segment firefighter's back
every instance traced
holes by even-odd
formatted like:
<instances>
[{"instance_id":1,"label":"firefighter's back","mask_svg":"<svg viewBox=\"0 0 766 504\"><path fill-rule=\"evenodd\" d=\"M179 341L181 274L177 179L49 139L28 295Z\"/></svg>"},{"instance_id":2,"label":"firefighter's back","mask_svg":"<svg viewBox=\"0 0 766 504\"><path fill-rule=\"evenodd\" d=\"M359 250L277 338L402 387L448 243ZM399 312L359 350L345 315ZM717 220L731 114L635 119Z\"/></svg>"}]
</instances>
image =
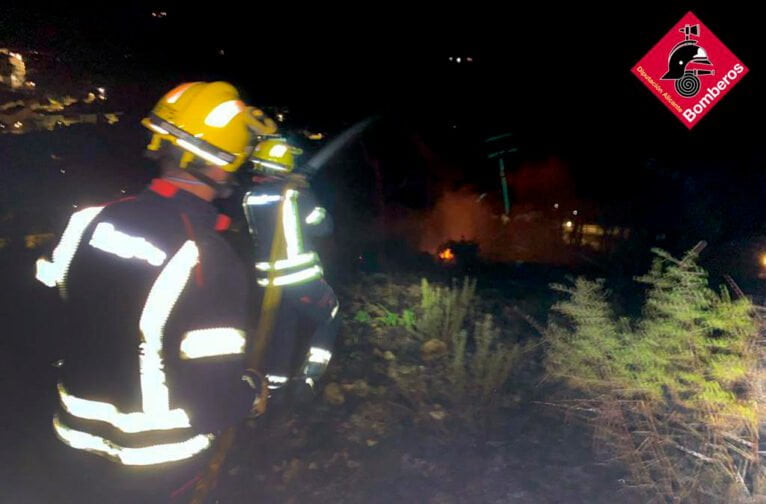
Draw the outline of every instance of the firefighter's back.
<instances>
[{"instance_id":1,"label":"firefighter's back","mask_svg":"<svg viewBox=\"0 0 766 504\"><path fill-rule=\"evenodd\" d=\"M55 435L69 448L67 457L86 479L96 474L109 475L110 482L97 482L93 488L109 483L114 496L167 495L166 481L174 485L200 468L215 437L249 412L254 393L241 379L246 339L247 282L244 267L216 230L222 220L211 205L159 179L150 188L136 197L100 207L87 208L73 214L47 269L42 266L40 279L57 286L64 300L66 319L55 335L63 342L58 387L59 405L53 420Z\"/></svg>"}]
</instances>

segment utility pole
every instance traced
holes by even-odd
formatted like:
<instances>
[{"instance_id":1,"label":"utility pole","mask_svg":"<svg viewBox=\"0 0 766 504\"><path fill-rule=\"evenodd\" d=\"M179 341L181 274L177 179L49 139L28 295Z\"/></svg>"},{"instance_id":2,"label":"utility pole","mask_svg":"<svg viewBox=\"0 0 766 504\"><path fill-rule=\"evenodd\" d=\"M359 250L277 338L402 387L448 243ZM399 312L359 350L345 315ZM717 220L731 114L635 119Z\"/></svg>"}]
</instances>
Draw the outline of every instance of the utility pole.
<instances>
[{"instance_id":1,"label":"utility pole","mask_svg":"<svg viewBox=\"0 0 766 504\"><path fill-rule=\"evenodd\" d=\"M498 159L499 171L504 207L503 221L507 222L509 218L510 204L507 179L505 173L505 167L504 156L518 151L518 148L512 145L508 145L508 142L502 142L502 140L506 140L514 135L511 133L504 133L485 139L484 143L489 145L491 151L488 155L488 159Z\"/></svg>"}]
</instances>

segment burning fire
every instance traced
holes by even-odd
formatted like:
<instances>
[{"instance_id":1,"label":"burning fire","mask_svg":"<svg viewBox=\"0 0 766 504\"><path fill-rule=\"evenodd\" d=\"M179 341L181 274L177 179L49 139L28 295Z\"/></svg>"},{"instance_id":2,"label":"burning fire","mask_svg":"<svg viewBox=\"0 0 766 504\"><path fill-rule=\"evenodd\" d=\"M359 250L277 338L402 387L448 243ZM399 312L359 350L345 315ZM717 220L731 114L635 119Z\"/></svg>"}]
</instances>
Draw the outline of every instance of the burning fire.
<instances>
[{"instance_id":1,"label":"burning fire","mask_svg":"<svg viewBox=\"0 0 766 504\"><path fill-rule=\"evenodd\" d=\"M451 248L446 248L438 254L439 259L445 262L451 262L455 260L455 256Z\"/></svg>"}]
</instances>

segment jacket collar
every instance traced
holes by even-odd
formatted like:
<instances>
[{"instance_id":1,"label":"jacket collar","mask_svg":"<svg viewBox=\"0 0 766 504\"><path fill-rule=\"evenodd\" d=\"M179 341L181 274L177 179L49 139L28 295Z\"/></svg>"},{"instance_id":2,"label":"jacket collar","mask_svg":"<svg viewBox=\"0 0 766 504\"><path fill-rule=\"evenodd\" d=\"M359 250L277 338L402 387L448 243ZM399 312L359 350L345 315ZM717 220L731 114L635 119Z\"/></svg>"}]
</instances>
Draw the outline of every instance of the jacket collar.
<instances>
[{"instance_id":1,"label":"jacket collar","mask_svg":"<svg viewBox=\"0 0 766 504\"><path fill-rule=\"evenodd\" d=\"M218 214L216 208L210 203L187 191L182 190L177 186L166 180L158 178L159 179L153 179L146 192L153 193L161 197L172 201L179 207L179 211L187 214L189 218L200 222L206 227L221 231L228 229L230 222L230 218L222 214Z\"/></svg>"}]
</instances>

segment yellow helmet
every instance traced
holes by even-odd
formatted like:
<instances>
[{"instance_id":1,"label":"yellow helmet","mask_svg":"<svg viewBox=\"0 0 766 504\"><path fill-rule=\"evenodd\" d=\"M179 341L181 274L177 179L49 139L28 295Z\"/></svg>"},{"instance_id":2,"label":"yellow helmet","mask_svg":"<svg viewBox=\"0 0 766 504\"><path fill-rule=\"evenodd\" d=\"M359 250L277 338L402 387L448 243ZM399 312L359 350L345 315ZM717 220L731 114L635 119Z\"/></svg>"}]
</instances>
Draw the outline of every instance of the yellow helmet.
<instances>
[{"instance_id":1,"label":"yellow helmet","mask_svg":"<svg viewBox=\"0 0 766 504\"><path fill-rule=\"evenodd\" d=\"M155 134L147 148L152 151L158 151L165 140L177 146L185 151L180 162L181 168L187 168L192 159L199 158L228 172L234 172L247 160L252 151L255 133L261 133L259 126L263 124L253 115L254 109L248 107L240 100L238 91L228 82L193 82L181 84L165 95L155 106L151 113L141 123Z\"/></svg>"},{"instance_id":2,"label":"yellow helmet","mask_svg":"<svg viewBox=\"0 0 766 504\"><path fill-rule=\"evenodd\" d=\"M301 149L291 146L283 138L272 138L264 140L257 144L253 153L252 161L257 170L266 171L274 171L284 173L291 173L295 167L295 157L303 153Z\"/></svg>"}]
</instances>

